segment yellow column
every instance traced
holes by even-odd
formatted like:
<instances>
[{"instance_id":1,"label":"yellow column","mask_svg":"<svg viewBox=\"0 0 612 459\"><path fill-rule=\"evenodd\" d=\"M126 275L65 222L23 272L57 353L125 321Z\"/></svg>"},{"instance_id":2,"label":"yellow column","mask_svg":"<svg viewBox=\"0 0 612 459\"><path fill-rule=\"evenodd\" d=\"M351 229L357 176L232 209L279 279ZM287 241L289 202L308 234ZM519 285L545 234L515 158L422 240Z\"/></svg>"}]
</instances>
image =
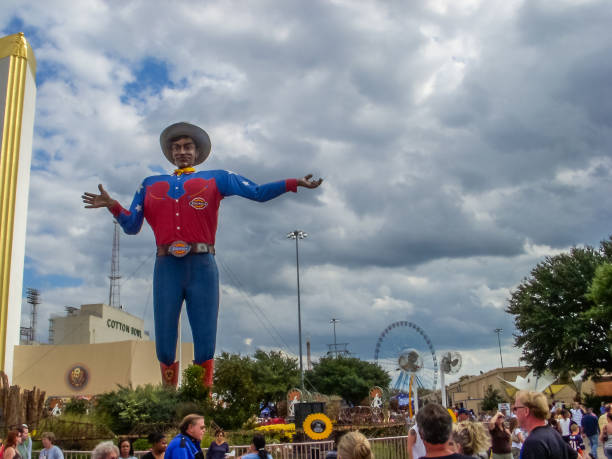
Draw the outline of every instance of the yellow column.
<instances>
[{"instance_id":1,"label":"yellow column","mask_svg":"<svg viewBox=\"0 0 612 459\"><path fill-rule=\"evenodd\" d=\"M33 52L23 33L0 38L0 165L0 364L0 368L11 377L13 360L13 347L19 342L24 255L25 249L25 231L34 116L35 84L36 63Z\"/></svg>"}]
</instances>

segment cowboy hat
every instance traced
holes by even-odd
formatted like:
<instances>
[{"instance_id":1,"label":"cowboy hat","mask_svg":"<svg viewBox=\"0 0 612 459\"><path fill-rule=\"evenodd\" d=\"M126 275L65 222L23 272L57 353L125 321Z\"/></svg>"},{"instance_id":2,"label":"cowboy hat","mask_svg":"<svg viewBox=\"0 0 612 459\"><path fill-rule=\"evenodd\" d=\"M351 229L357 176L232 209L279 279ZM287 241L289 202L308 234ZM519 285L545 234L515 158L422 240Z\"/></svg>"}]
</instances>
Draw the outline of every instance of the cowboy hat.
<instances>
[{"instance_id":1,"label":"cowboy hat","mask_svg":"<svg viewBox=\"0 0 612 459\"><path fill-rule=\"evenodd\" d=\"M199 127L186 122L179 122L166 127L162 132L160 136L160 143L163 153L170 162L174 164L174 162L171 150L171 139L181 136L188 136L193 140L196 146L197 156L196 156L194 165L200 164L206 160L210 153L211 147L210 139L207 133Z\"/></svg>"}]
</instances>

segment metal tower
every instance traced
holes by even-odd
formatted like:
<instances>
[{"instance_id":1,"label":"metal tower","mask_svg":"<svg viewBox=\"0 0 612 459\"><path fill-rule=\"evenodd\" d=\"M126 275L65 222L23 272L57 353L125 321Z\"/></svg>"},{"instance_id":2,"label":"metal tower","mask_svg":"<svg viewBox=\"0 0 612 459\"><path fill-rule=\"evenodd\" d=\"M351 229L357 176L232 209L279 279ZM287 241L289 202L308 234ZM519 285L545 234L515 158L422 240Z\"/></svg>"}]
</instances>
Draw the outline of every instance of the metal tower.
<instances>
[{"instance_id":1,"label":"metal tower","mask_svg":"<svg viewBox=\"0 0 612 459\"><path fill-rule=\"evenodd\" d=\"M121 309L122 307L120 303L120 282L121 276L119 272L119 225L115 220L114 225L114 234L112 252L110 279L109 300L109 305Z\"/></svg>"},{"instance_id":2,"label":"metal tower","mask_svg":"<svg viewBox=\"0 0 612 459\"><path fill-rule=\"evenodd\" d=\"M339 321L339 319L333 318L328 322L333 324L333 328L334 342L333 344L328 344L328 348L327 356L335 356L335 358L338 358L338 354L345 356L350 356L350 353L347 347L349 343L337 343L336 338L336 325Z\"/></svg>"},{"instance_id":3,"label":"metal tower","mask_svg":"<svg viewBox=\"0 0 612 459\"><path fill-rule=\"evenodd\" d=\"M27 288L26 293L27 303L31 305L30 326L28 327L20 327L20 339L23 344L32 344L35 340L37 320L37 308L40 303L40 294L39 290L31 288Z\"/></svg>"},{"instance_id":4,"label":"metal tower","mask_svg":"<svg viewBox=\"0 0 612 459\"><path fill-rule=\"evenodd\" d=\"M30 331L30 336L29 338L31 343L36 341L35 337L36 333L37 319L37 309L40 302L40 294L39 290L32 288L27 288L27 301L31 306Z\"/></svg>"}]
</instances>

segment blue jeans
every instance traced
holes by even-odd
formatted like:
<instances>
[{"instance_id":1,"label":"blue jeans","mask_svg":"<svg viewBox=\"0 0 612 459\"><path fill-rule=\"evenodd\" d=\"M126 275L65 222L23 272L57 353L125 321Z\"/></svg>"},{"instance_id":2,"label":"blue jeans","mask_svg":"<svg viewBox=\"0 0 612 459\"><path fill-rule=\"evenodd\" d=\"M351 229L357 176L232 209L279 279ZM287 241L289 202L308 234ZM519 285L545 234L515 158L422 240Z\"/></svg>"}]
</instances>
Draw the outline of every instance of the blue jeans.
<instances>
[{"instance_id":1,"label":"blue jeans","mask_svg":"<svg viewBox=\"0 0 612 459\"><path fill-rule=\"evenodd\" d=\"M595 459L596 457L597 459L598 438L598 434L594 434L596 435L589 436L587 437L590 443L591 453Z\"/></svg>"},{"instance_id":2,"label":"blue jeans","mask_svg":"<svg viewBox=\"0 0 612 459\"><path fill-rule=\"evenodd\" d=\"M168 366L175 361L178 332L178 321L183 302L185 302L194 342L194 363L200 364L214 357L219 303L219 282L217 266L213 255L205 253L189 255L179 258L172 256L158 256L155 263L153 284L155 332L156 336L156 349L158 360Z\"/></svg>"}]
</instances>

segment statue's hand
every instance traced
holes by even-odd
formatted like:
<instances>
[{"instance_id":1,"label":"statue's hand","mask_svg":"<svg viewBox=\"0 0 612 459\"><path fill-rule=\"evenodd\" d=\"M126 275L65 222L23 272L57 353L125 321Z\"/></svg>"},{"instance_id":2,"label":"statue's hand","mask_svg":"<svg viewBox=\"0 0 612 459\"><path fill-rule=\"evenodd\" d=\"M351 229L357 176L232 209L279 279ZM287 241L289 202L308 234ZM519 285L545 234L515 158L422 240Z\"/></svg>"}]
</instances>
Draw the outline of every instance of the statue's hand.
<instances>
[{"instance_id":1,"label":"statue's hand","mask_svg":"<svg viewBox=\"0 0 612 459\"><path fill-rule=\"evenodd\" d=\"M298 186L300 186L312 189L317 188L323 181L323 179L321 178L314 180L310 179L312 178L312 174L309 174L304 177L299 179L298 180Z\"/></svg>"},{"instance_id":2,"label":"statue's hand","mask_svg":"<svg viewBox=\"0 0 612 459\"><path fill-rule=\"evenodd\" d=\"M97 194L86 192L81 196L86 208L96 208L105 207L109 208L113 206L116 201L112 199L103 187L101 183L97 186L101 194Z\"/></svg>"}]
</instances>

